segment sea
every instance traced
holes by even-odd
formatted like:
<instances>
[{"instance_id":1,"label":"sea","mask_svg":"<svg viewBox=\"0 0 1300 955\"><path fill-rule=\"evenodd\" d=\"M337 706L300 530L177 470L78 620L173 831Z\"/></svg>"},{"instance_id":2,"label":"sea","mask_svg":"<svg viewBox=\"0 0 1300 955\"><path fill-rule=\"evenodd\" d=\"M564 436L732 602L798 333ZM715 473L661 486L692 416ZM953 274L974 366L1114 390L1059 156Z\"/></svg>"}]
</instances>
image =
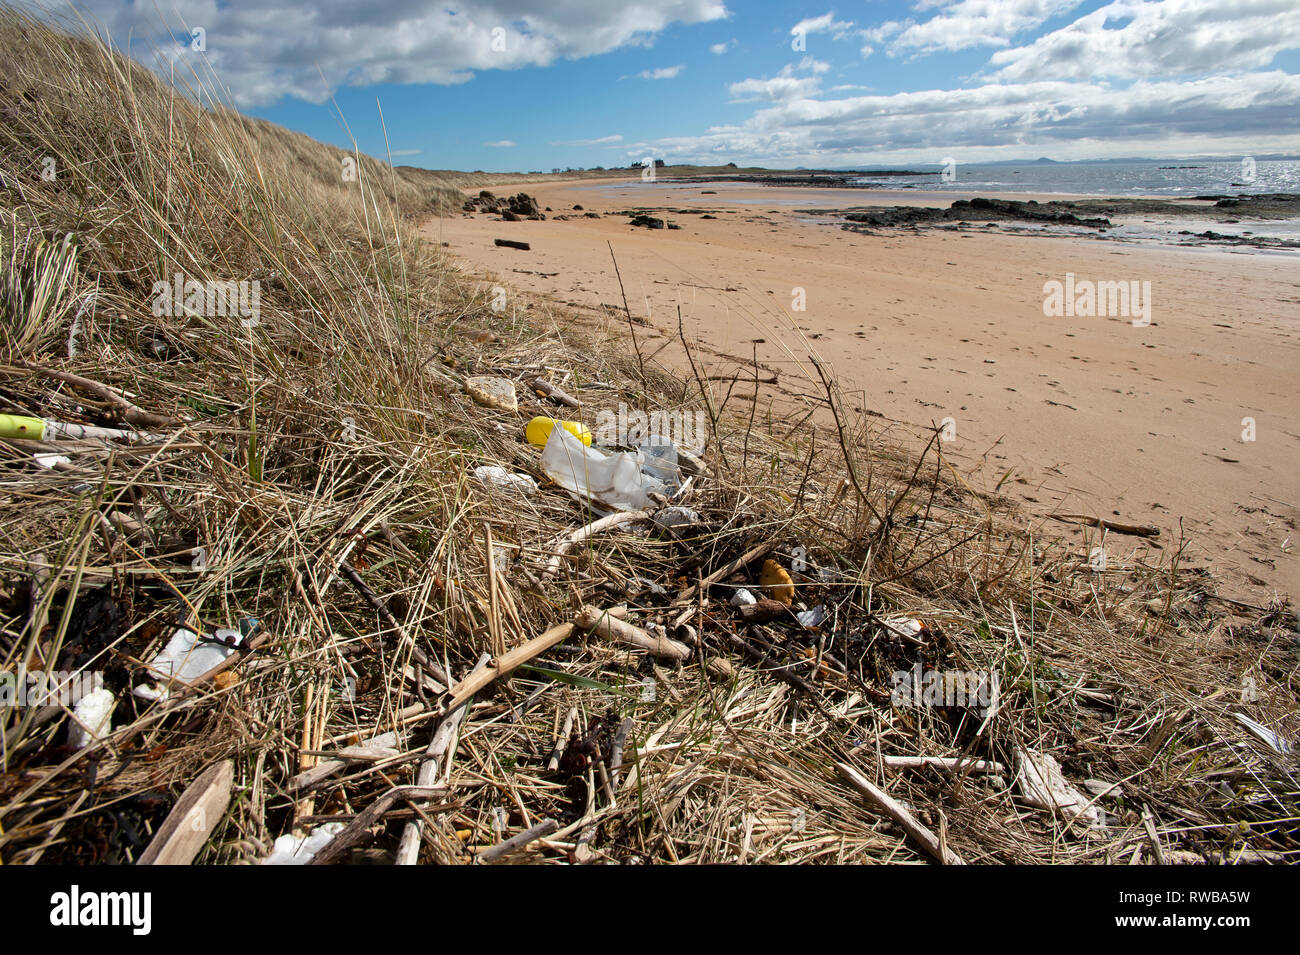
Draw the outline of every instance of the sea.
<instances>
[{"instance_id":1,"label":"sea","mask_svg":"<svg viewBox=\"0 0 1300 955\"><path fill-rule=\"evenodd\" d=\"M959 160L920 176L873 175L868 169L854 183L869 188L941 191L1015 192L1070 195L1181 197L1291 192L1300 192L1300 159L1258 159L1243 157L1237 160L1151 160L1084 162L1035 161L1022 164L965 164Z\"/></svg>"}]
</instances>

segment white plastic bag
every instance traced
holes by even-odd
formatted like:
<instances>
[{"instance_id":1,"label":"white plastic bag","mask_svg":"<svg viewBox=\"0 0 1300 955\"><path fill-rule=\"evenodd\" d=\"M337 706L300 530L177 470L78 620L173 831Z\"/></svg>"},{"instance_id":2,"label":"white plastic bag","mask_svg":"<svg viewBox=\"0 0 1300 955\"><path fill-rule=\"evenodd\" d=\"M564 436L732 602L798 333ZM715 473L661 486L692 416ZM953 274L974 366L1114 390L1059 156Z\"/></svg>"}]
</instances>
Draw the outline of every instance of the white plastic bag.
<instances>
[{"instance_id":1,"label":"white plastic bag","mask_svg":"<svg viewBox=\"0 0 1300 955\"><path fill-rule=\"evenodd\" d=\"M578 497L593 500L611 509L625 511L644 509L653 505L642 485L641 463L637 454L624 452L608 454L586 446L564 428L553 428L542 455L541 464L546 474L559 485Z\"/></svg>"}]
</instances>

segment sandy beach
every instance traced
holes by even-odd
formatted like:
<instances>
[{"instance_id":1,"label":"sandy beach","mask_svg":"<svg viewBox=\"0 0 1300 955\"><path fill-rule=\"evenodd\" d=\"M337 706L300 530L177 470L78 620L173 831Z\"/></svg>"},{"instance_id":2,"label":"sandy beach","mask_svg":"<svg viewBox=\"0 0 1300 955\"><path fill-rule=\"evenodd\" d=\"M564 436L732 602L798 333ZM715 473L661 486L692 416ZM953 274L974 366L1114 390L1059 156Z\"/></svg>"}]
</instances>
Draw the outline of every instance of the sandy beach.
<instances>
[{"instance_id":1,"label":"sandy beach","mask_svg":"<svg viewBox=\"0 0 1300 955\"><path fill-rule=\"evenodd\" d=\"M526 187L549 212L547 221L502 222L490 216L452 216L426 224L424 235L447 243L468 269L520 292L544 294L604 319L622 304L608 245L613 247L634 315L647 320L644 349L674 367L686 363L675 325L680 304L687 338L699 344L710 374L743 376L735 396L749 402L755 347L760 369L759 401L796 401L813 392L809 353L826 360L882 432L919 436L923 428L947 425L944 449L975 488L1013 496L1043 518L1043 533L1085 534L1045 515L1071 513L1157 526L1166 556L1186 533L1185 566L1209 566L1253 599L1300 589L1294 547L1299 510L1300 400L1295 384L1300 344L1300 265L1295 255L1128 245L1086 237L1025 236L978 228L858 235L802 210L878 204L943 205L971 194L780 188L736 184L604 183L563 182ZM1067 272L1078 281L1150 281L1150 325L1137 328L1128 317L1046 317L1044 282L1067 282ZM613 213L644 208L681 228L648 231ZM1139 538L1110 534L1107 550L1127 553L1150 546ZM496 237L528 241L529 252L493 246Z\"/></svg>"}]
</instances>

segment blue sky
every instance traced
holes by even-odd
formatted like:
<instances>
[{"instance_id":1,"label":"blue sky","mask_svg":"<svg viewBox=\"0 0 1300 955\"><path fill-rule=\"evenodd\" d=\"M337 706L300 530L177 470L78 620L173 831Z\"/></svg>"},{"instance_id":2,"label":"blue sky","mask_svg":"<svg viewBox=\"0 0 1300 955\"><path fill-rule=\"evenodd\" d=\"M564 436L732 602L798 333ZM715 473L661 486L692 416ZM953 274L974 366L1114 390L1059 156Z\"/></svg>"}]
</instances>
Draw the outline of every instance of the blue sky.
<instances>
[{"instance_id":1,"label":"blue sky","mask_svg":"<svg viewBox=\"0 0 1300 955\"><path fill-rule=\"evenodd\" d=\"M379 102L396 164L496 171L623 165L640 158L779 166L914 165L951 155L965 162L1045 156L1061 160L1123 156L1252 155L1300 152L1300 0L885 0L846 4L670 0L473 0L469 2L318 0L173 2L91 0L79 5L121 44L132 33L132 54L146 63L167 60L216 72L240 109L345 148L352 144L340 112L363 153L385 156ZM203 29L202 52L174 40Z\"/></svg>"}]
</instances>

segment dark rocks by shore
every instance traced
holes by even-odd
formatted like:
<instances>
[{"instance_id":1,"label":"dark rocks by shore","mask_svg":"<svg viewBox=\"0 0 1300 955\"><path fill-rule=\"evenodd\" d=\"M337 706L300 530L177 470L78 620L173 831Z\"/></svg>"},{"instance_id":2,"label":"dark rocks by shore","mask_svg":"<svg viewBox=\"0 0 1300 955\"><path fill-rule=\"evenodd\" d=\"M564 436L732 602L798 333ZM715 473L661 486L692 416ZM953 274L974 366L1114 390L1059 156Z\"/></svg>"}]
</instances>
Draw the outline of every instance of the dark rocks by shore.
<instances>
[{"instance_id":1,"label":"dark rocks by shore","mask_svg":"<svg viewBox=\"0 0 1300 955\"><path fill-rule=\"evenodd\" d=\"M543 220L547 218L534 198L522 192L510 197L499 197L487 190L482 190L478 196L469 198L464 202L463 211L470 213L484 213L500 215L504 221L518 221L522 219Z\"/></svg>"}]
</instances>

